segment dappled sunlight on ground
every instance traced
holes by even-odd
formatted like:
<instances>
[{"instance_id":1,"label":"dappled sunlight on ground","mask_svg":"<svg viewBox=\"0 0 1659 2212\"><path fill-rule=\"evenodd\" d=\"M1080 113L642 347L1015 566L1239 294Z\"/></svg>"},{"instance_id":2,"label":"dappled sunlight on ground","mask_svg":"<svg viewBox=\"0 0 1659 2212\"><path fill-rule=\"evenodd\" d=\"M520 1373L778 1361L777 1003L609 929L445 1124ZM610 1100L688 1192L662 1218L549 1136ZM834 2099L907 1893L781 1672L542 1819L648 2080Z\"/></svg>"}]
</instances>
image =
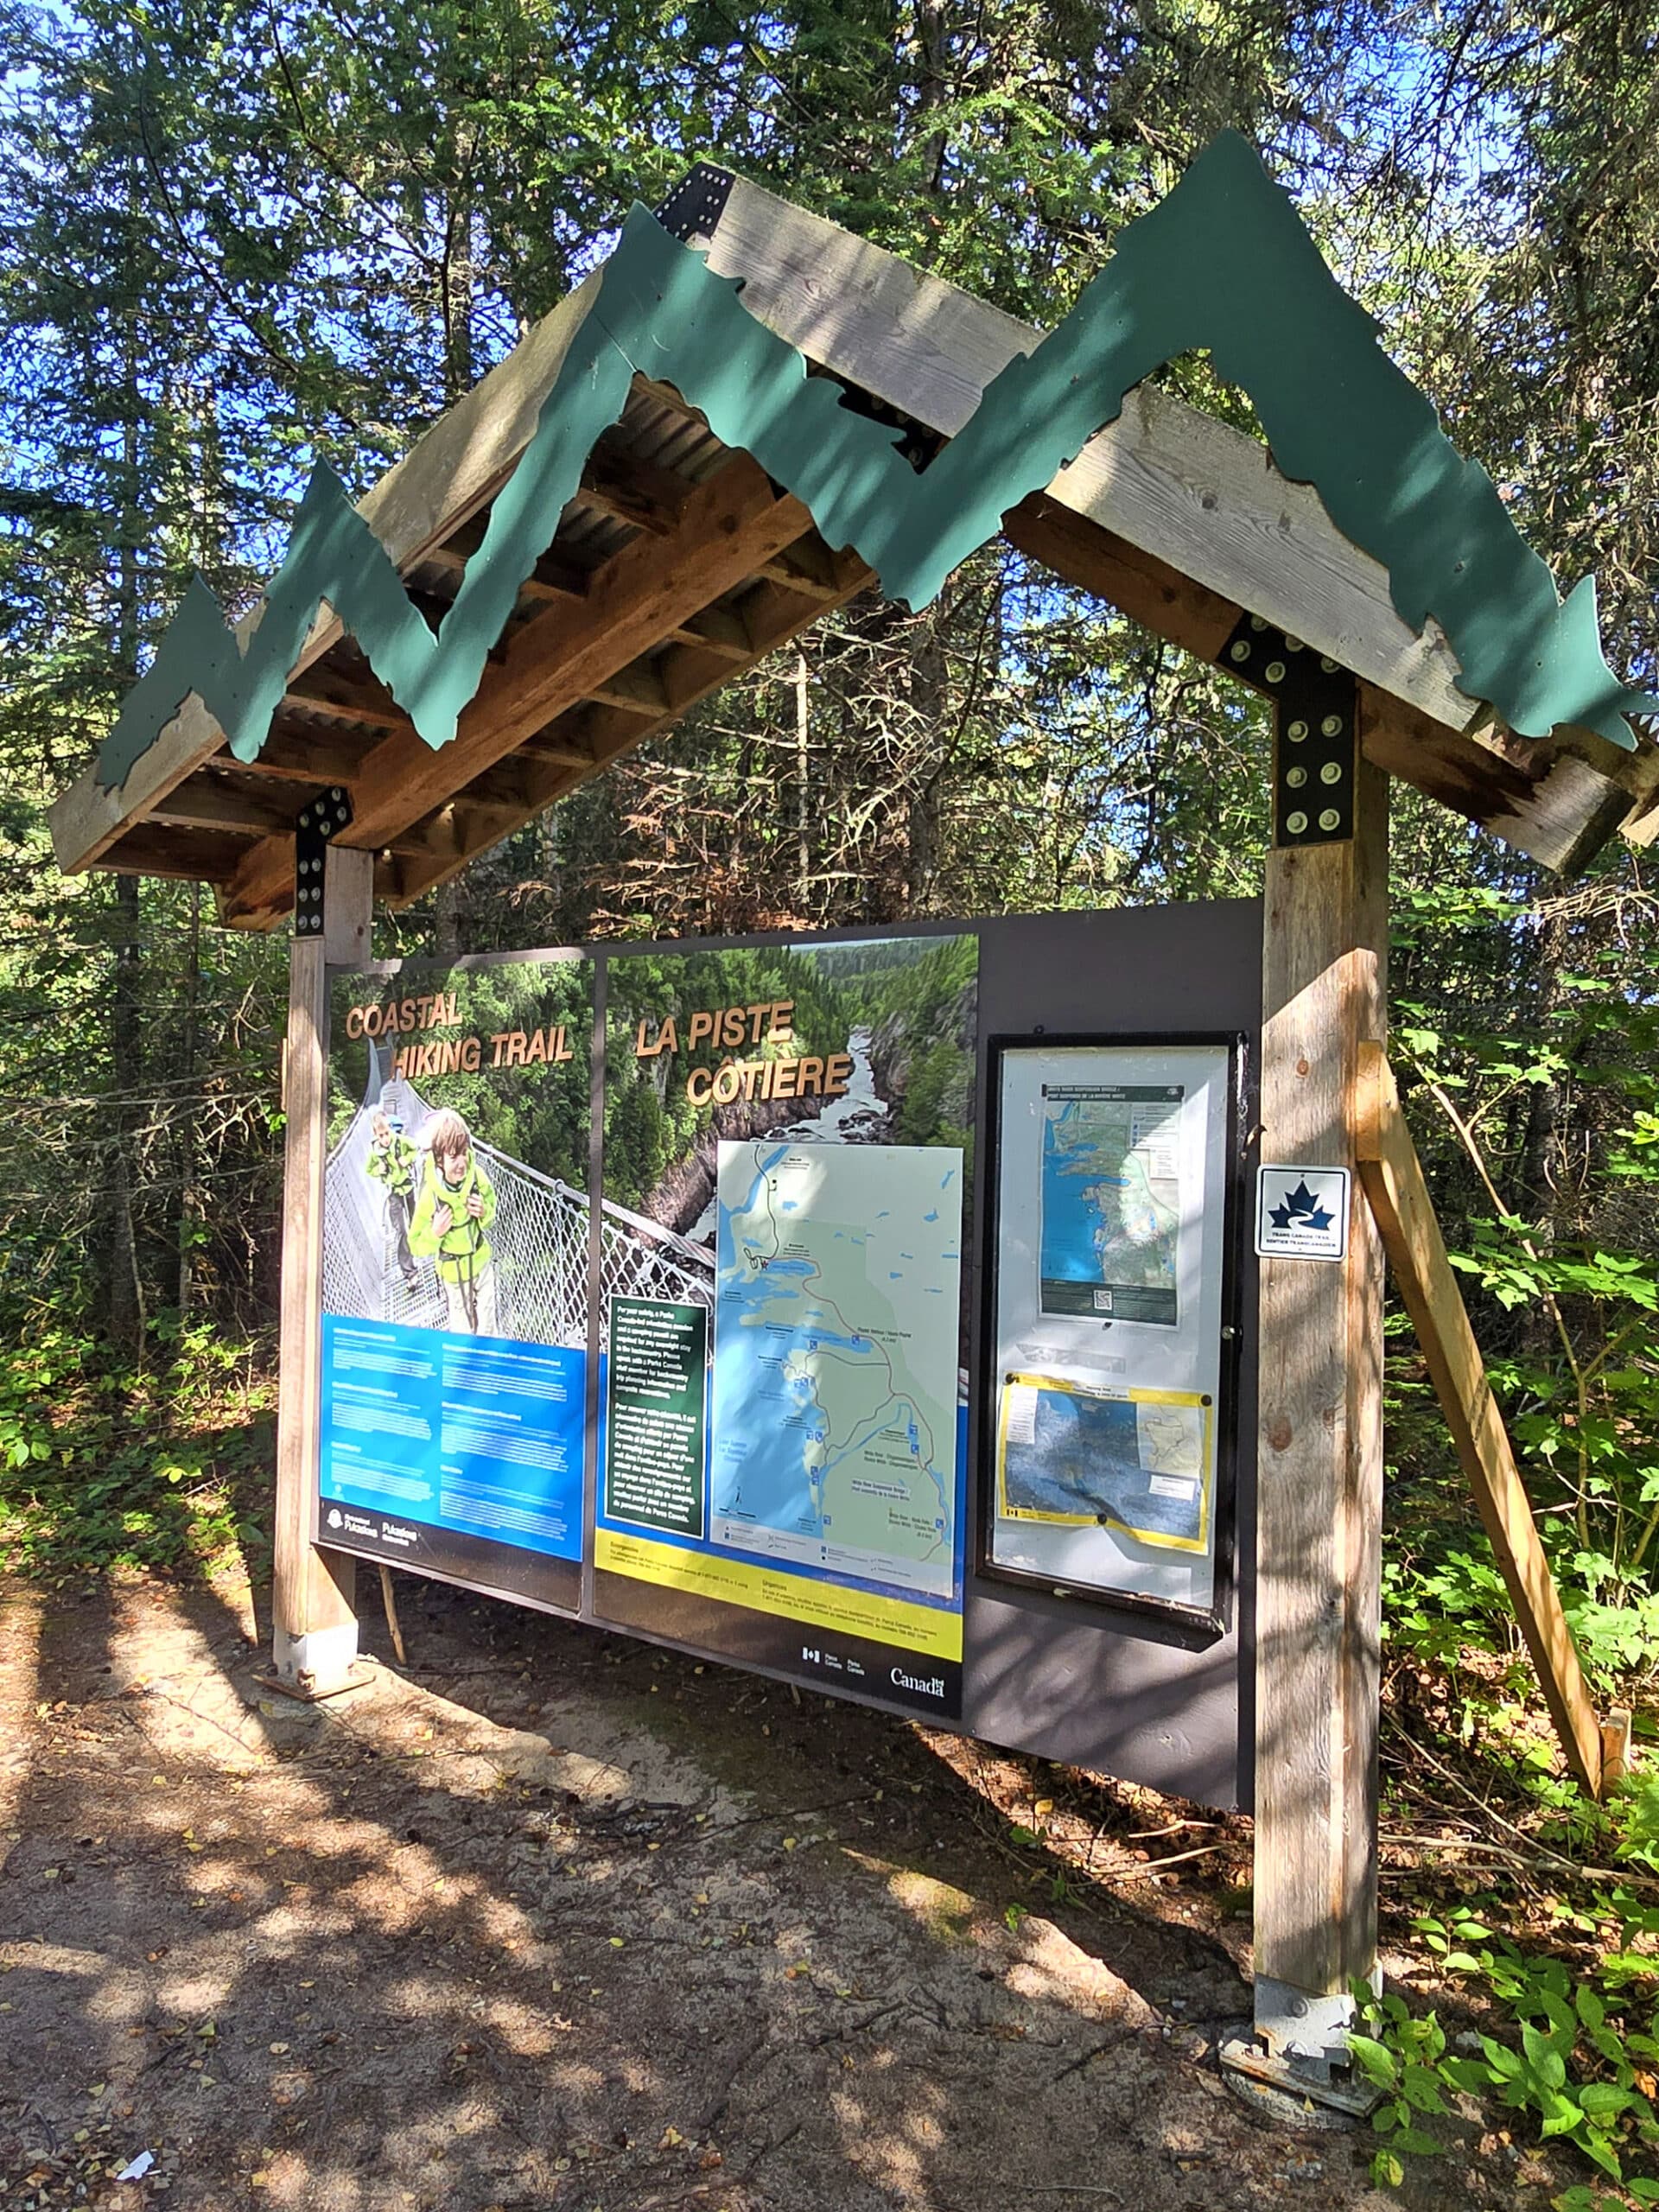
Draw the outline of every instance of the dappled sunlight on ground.
<instances>
[{"instance_id":1,"label":"dappled sunlight on ground","mask_svg":"<svg viewBox=\"0 0 1659 2212\"><path fill-rule=\"evenodd\" d=\"M1239 2008L1242 1988L1224 1951L1096 1899L1088 1912L1028 1910L984 1805L912 1727L412 1582L402 1586L413 1668L328 1707L302 1708L257 1689L245 1603L198 1586L130 1583L6 1615L7 1822L0 1881L0 2175L18 2203L214 2212L242 2202L327 2212L501 2212L521 2207L708 2212L975 2212L1113 2200L1151 2212L1282 2204L1291 2172L1286 2140L1255 2132L1215 2075L1212 2036L1182 2024ZM1321 2147L1295 2200L1313 2207L1376 2205L1347 2145ZM108 2178L145 2148L158 2162L142 2186Z\"/></svg>"}]
</instances>

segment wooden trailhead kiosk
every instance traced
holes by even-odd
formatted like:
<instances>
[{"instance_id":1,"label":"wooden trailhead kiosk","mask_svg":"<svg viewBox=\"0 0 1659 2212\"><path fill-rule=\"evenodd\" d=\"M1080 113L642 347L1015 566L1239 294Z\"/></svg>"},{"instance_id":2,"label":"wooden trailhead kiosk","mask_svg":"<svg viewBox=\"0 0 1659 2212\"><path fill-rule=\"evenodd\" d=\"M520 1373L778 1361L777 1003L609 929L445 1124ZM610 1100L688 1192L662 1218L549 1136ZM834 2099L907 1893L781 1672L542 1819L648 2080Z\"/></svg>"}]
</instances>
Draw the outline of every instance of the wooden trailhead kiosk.
<instances>
[{"instance_id":1,"label":"wooden trailhead kiosk","mask_svg":"<svg viewBox=\"0 0 1659 2212\"><path fill-rule=\"evenodd\" d=\"M1592 1707L1390 1082L1385 1051L1389 790L1396 777L1557 871L1659 830L1659 749L1625 717L1655 709L1605 666L1589 581L1562 600L1479 467L1459 458L1242 140L1224 137L1136 224L1059 328L1046 335L726 172L700 165L656 216L635 208L612 256L354 506L320 468L261 607L232 633L205 586L194 586L93 762L52 812L60 865L205 880L228 928L292 926L274 1613L276 1675L300 1694L336 1692L356 1662L355 1558L402 1563L1255 1812L1256 2038L1233 2053L1245 2072L1339 2102L1354 1980L1375 1975L1383 1275L1393 1264L1575 1774L1597 1793L1623 1754ZM778 947L664 947L653 969L618 947L400 975L372 963L372 903L406 906L837 605L868 589L923 606L958 563L995 535L1273 701L1273 833L1260 906L1053 918L786 947L791 976L876 995L895 962L977 978L977 1015L959 1023L963 1100L981 1135L971 1201L951 1187L961 1131L930 1136L938 1189L868 1311L915 1300L892 1330L847 1314L823 1289L849 1240L871 1258L909 1186L899 1153L795 1141L849 1118L857 1048L806 1033L803 985L753 983ZM714 1243L663 1224L612 1173L634 1105L718 1138ZM442 1119L447 1085L500 1069L527 1100L581 1078L567 1164L548 1173ZM1143 1185L1171 1274L1090 1284L1047 1235L1051 1203ZM562 1521L523 1503L522 1471L467 1487L454 1471L499 1431L504 1390L543 1441L514 1448L569 1491ZM1198 346L1253 400L1271 449L1169 397L1153 372ZM882 1359L890 1396L837 1441L829 1357ZM767 1524L766 1455L786 1431L804 1454L806 1504ZM896 1372L928 1339L949 1367L950 1415ZM806 1335L726 1300L810 1294ZM351 1238L389 1259L364 1288L332 1272ZM734 1365L772 1331L743 1428ZM454 1462L429 1481L414 1462L435 1422ZM812 1227L813 1192L839 1192L837 1227ZM1090 1488L1109 1465L1144 1503ZM868 1569L872 1511L894 1556ZM575 1318L531 1309L564 1285Z\"/></svg>"}]
</instances>

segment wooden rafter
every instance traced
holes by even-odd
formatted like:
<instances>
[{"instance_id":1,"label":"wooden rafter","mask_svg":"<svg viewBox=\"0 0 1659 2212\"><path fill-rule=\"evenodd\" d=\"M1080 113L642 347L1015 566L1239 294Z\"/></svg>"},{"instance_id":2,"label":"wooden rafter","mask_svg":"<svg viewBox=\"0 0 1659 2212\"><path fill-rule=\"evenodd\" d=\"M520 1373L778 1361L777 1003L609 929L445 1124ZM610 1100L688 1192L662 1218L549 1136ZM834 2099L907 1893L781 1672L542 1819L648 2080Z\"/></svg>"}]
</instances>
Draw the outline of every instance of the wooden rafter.
<instances>
[{"instance_id":1,"label":"wooden rafter","mask_svg":"<svg viewBox=\"0 0 1659 2212\"><path fill-rule=\"evenodd\" d=\"M456 873L474 854L529 821L683 714L690 706L731 678L734 668L723 648L698 645L664 657L664 707L653 721L643 722L631 709L621 710L590 702L560 721L553 739L539 741L543 759L532 760L527 746L461 791L431 823L432 849L417 855L406 838L391 870L385 895L394 908L406 905ZM809 627L826 609L825 601L763 582L745 600L753 663ZM861 563L841 557L837 604L850 599L873 581Z\"/></svg>"},{"instance_id":2,"label":"wooden rafter","mask_svg":"<svg viewBox=\"0 0 1659 2212\"><path fill-rule=\"evenodd\" d=\"M811 530L810 516L798 502L778 496L762 472L746 456L734 456L686 499L682 525L671 538L637 536L601 568L580 603L551 605L513 632L502 664L486 675L450 744L435 753L411 732L390 734L365 759L353 784L354 821L342 841L359 849L389 849L403 832L448 806L454 795L569 709L594 697L662 639ZM224 890L221 912L228 923L257 926L285 909L292 893L292 842L273 836L249 852ZM677 709L666 690L632 718L636 735ZM479 848L453 826L444 830L442 860L457 866ZM677 647L676 652L708 651L724 677L732 663L714 649ZM492 821L477 824L485 844L504 834ZM556 766L563 787L582 772L567 763Z\"/></svg>"}]
</instances>

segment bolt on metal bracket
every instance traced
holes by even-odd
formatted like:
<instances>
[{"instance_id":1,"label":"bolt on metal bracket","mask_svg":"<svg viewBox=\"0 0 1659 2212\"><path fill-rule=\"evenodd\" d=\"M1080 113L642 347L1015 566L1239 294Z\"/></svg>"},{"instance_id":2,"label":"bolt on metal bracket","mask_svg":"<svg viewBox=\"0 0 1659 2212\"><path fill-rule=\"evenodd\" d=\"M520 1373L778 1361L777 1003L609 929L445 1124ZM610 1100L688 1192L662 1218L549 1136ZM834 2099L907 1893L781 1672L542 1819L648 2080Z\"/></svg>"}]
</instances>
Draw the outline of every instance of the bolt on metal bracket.
<instances>
[{"instance_id":1,"label":"bolt on metal bracket","mask_svg":"<svg viewBox=\"0 0 1659 2212\"><path fill-rule=\"evenodd\" d=\"M326 853L328 842L353 819L351 800L344 787L335 786L310 802L296 819L296 887L294 934L297 937L320 937L325 932Z\"/></svg>"},{"instance_id":2,"label":"bolt on metal bracket","mask_svg":"<svg viewBox=\"0 0 1659 2212\"><path fill-rule=\"evenodd\" d=\"M1351 840L1354 833L1354 798L1357 760L1357 683L1350 671L1255 616L1243 616L1223 649L1217 664L1273 700L1274 713L1273 785L1274 846L1287 849Z\"/></svg>"}]
</instances>

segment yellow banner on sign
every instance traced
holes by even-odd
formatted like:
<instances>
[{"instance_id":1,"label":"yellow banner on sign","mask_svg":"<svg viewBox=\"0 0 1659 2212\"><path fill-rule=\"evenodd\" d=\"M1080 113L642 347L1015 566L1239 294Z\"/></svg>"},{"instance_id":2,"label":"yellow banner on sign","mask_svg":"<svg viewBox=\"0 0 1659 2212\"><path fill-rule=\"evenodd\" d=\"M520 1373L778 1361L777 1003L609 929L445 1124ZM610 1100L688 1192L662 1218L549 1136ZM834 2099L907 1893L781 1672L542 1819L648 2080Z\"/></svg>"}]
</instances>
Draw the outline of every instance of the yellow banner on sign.
<instances>
[{"instance_id":1,"label":"yellow banner on sign","mask_svg":"<svg viewBox=\"0 0 1659 2212\"><path fill-rule=\"evenodd\" d=\"M753 1562L696 1552L600 1527L595 1532L595 1567L677 1590L938 1658L960 1662L963 1651L961 1613L810 1580Z\"/></svg>"}]
</instances>

